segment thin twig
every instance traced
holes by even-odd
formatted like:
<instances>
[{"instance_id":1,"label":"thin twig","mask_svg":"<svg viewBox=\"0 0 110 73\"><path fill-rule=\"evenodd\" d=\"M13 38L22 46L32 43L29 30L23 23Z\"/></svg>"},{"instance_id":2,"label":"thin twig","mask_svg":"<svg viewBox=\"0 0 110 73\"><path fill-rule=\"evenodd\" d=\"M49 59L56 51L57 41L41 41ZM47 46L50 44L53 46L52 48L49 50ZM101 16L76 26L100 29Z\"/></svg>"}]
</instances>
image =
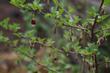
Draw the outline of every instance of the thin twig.
<instances>
[{"instance_id":1,"label":"thin twig","mask_svg":"<svg viewBox=\"0 0 110 73\"><path fill-rule=\"evenodd\" d=\"M62 25L68 27L73 28L77 28L82 30L86 30L88 29L81 26L72 26L64 24Z\"/></svg>"},{"instance_id":2,"label":"thin twig","mask_svg":"<svg viewBox=\"0 0 110 73\"><path fill-rule=\"evenodd\" d=\"M98 66L97 55L95 53L94 57L95 65L95 73L98 73Z\"/></svg>"}]
</instances>

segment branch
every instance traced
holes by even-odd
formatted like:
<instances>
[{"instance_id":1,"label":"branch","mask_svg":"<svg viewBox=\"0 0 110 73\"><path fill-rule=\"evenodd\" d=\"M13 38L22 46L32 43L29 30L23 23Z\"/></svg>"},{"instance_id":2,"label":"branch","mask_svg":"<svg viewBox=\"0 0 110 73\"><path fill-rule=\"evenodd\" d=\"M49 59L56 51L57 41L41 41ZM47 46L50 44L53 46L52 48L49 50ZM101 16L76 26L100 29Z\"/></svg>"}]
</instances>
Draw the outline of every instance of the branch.
<instances>
[{"instance_id":1,"label":"branch","mask_svg":"<svg viewBox=\"0 0 110 73\"><path fill-rule=\"evenodd\" d=\"M95 41L94 40L95 35L94 30L97 23L98 17L100 14L104 3L104 0L102 0L99 8L98 13L99 15L96 15L95 18L93 25L91 29L91 41Z\"/></svg>"}]
</instances>

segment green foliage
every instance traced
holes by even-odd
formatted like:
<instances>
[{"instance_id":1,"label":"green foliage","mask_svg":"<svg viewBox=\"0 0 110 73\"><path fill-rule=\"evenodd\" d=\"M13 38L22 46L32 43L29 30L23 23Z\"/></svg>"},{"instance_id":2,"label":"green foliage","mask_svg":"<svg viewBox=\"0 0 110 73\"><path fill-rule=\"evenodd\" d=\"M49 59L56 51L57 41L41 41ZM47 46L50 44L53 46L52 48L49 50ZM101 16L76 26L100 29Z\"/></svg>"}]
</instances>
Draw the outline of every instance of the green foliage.
<instances>
[{"instance_id":1,"label":"green foliage","mask_svg":"<svg viewBox=\"0 0 110 73\"><path fill-rule=\"evenodd\" d=\"M3 35L2 31L0 34L0 43L3 43L8 41L9 39Z\"/></svg>"},{"instance_id":2,"label":"green foliage","mask_svg":"<svg viewBox=\"0 0 110 73\"><path fill-rule=\"evenodd\" d=\"M105 0L105 5L109 5L110 4L110 0Z\"/></svg>"},{"instance_id":3,"label":"green foliage","mask_svg":"<svg viewBox=\"0 0 110 73\"><path fill-rule=\"evenodd\" d=\"M40 4L40 0L34 0L33 3L30 3L26 5L33 10L36 10L41 11L43 8L43 4Z\"/></svg>"},{"instance_id":4,"label":"green foliage","mask_svg":"<svg viewBox=\"0 0 110 73\"><path fill-rule=\"evenodd\" d=\"M84 55L92 55L97 53L98 51L98 46L94 44L88 44L88 47L85 47L85 49L80 50L80 53Z\"/></svg>"},{"instance_id":5,"label":"green foliage","mask_svg":"<svg viewBox=\"0 0 110 73\"><path fill-rule=\"evenodd\" d=\"M90 65L94 65L94 61L96 61L90 56L98 55L101 53L100 48L100 40L97 40L102 36L106 38L108 36L110 36L110 30L109 32L110 26L110 22L105 22L102 24L101 22L109 15L99 15L101 14L96 12L98 12L98 8L97 10L96 7L90 7L87 11L87 16L84 17L84 18L77 15L75 15L77 9L76 9L70 5L66 5L62 2L66 3L66 0L62 0L60 1L56 0L52 0L53 6L48 6L48 10L51 10L48 12L42 12L45 11L45 4L44 6L41 0L35 0L31 3L26 3L26 1L24 0L11 0L10 3L21 9L26 14L27 12L27 14L25 18L28 18L30 19L30 21L33 16L30 16L33 15L33 11L37 12L35 15L35 19L40 13L44 16L42 17L48 21L46 22L50 22L51 26L49 29L49 32L52 33L49 37L41 38L36 36L37 30L33 28L31 28L27 29L24 33L18 31L20 28L19 24L14 23L12 24L9 23L9 18L5 19L4 20L0 22L0 27L4 28L6 30L10 30L14 32L13 34L18 37L19 37L19 39L15 39L12 41L7 37L4 36L1 31L0 38L0 42L4 42L11 41L12 46L16 47L15 50L20 56L20 61L23 60L30 62L30 64L26 67L28 68L30 73L31 73L34 71L36 71L35 66L35 65L39 63L36 62L35 54L38 48L33 47L37 43L41 45L41 47L47 49L42 61L39 62L44 65L48 70L49 73L64 73L69 69L76 73L79 73L79 66L83 64L77 65L72 65L69 61L75 58L69 58L68 53L72 51L81 56L83 57L81 58L78 56L74 56L81 60L81 62L84 61L90 64ZM62 33L58 34L57 29L59 28L63 30L63 32ZM106 59L105 56L100 54L103 58L103 59L108 61L108 56ZM105 0L105 5L109 4L110 1L109 0ZM30 25L28 19L25 21L27 22L26 26L28 26ZM94 37L95 34L95 41L90 41L92 40L91 37ZM52 28L56 29L56 33L53 33L53 30ZM91 35L92 31L91 30L93 29L94 33ZM94 25L95 24L96 24L95 28L92 28ZM39 19L39 23L43 21ZM35 28L39 28L37 24ZM30 13L32 13L28 17L27 16ZM62 34L60 37L57 35L59 35ZM99 55L98 57L98 59L100 59ZM47 23L48 25L50 24L48 23ZM55 35L53 36L52 34L53 34ZM60 46L57 45L59 44Z\"/></svg>"},{"instance_id":6,"label":"green foliage","mask_svg":"<svg viewBox=\"0 0 110 73\"><path fill-rule=\"evenodd\" d=\"M25 0L11 0L10 3L16 6L20 7L24 7L24 5L23 4L27 1Z\"/></svg>"},{"instance_id":7,"label":"green foliage","mask_svg":"<svg viewBox=\"0 0 110 73\"><path fill-rule=\"evenodd\" d=\"M0 27L1 25L4 29L8 30L12 30L13 32L17 32L20 28L20 27L17 23L9 24L8 21L9 23L9 18L6 19L5 19L1 22L0 23Z\"/></svg>"}]
</instances>

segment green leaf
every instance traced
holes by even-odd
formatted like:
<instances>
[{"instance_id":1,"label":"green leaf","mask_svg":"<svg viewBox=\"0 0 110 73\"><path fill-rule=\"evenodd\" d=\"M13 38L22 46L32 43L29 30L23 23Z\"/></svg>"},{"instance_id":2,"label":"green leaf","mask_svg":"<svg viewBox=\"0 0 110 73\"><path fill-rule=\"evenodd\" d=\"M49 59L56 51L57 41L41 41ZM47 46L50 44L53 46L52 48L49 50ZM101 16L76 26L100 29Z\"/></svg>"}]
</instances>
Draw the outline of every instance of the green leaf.
<instances>
[{"instance_id":1,"label":"green leaf","mask_svg":"<svg viewBox=\"0 0 110 73\"><path fill-rule=\"evenodd\" d=\"M21 7L24 5L23 4L27 1L25 0L11 0L10 3L18 7L22 6Z\"/></svg>"},{"instance_id":2,"label":"green leaf","mask_svg":"<svg viewBox=\"0 0 110 73\"><path fill-rule=\"evenodd\" d=\"M9 29L8 25L9 27L9 18L7 18L5 19L0 22L0 26L6 29Z\"/></svg>"},{"instance_id":3,"label":"green leaf","mask_svg":"<svg viewBox=\"0 0 110 73\"><path fill-rule=\"evenodd\" d=\"M0 43L3 42L1 43L9 41L8 37L6 37L2 34L4 33L0 33Z\"/></svg>"},{"instance_id":4,"label":"green leaf","mask_svg":"<svg viewBox=\"0 0 110 73\"><path fill-rule=\"evenodd\" d=\"M19 24L14 23L9 25L9 29L15 31L13 32L17 32L20 28Z\"/></svg>"},{"instance_id":5,"label":"green leaf","mask_svg":"<svg viewBox=\"0 0 110 73\"><path fill-rule=\"evenodd\" d=\"M25 32L24 36L27 37L31 38L32 37L35 35L35 30L30 30L26 32Z\"/></svg>"}]
</instances>

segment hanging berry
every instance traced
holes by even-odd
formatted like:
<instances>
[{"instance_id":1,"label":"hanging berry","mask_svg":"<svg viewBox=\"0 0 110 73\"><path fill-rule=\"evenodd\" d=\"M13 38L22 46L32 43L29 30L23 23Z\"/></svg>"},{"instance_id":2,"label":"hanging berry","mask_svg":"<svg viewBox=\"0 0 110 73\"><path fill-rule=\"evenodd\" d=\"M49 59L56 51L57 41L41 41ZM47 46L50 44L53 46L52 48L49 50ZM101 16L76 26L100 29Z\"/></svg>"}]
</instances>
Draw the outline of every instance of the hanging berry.
<instances>
[{"instance_id":1,"label":"hanging berry","mask_svg":"<svg viewBox=\"0 0 110 73\"><path fill-rule=\"evenodd\" d=\"M33 28L36 24L36 19L34 18L32 18L31 22Z\"/></svg>"},{"instance_id":2,"label":"hanging berry","mask_svg":"<svg viewBox=\"0 0 110 73\"><path fill-rule=\"evenodd\" d=\"M35 15L35 11L33 11L32 14L32 18L31 23L32 27L35 27L36 23Z\"/></svg>"}]
</instances>

